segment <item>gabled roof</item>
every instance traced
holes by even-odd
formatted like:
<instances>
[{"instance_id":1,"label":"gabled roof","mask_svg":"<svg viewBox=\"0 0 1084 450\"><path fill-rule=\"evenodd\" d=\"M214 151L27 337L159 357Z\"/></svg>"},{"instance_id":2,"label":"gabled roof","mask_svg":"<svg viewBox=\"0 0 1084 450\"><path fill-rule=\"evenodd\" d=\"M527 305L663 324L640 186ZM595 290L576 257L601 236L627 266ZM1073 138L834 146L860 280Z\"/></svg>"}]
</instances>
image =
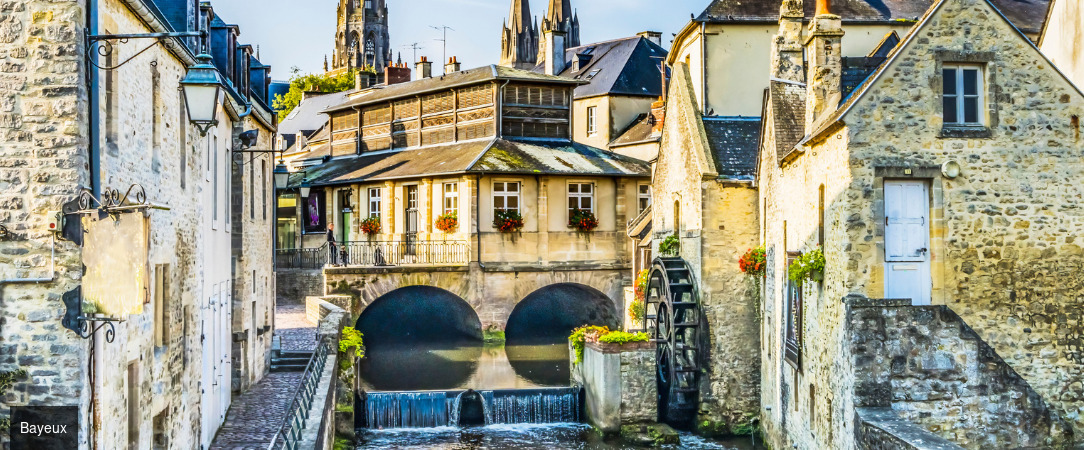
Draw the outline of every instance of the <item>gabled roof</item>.
<instances>
[{"instance_id":1,"label":"gabled roof","mask_svg":"<svg viewBox=\"0 0 1084 450\"><path fill-rule=\"evenodd\" d=\"M325 109L325 113L391 100L450 89L456 87L479 84L489 81L518 81L576 85L585 83L581 81L563 77L551 76L526 70L494 65L490 65L448 74L437 77L426 78L409 82L390 85L378 85L366 91L361 91L364 95Z\"/></svg>"},{"instance_id":2,"label":"gabled roof","mask_svg":"<svg viewBox=\"0 0 1084 450\"><path fill-rule=\"evenodd\" d=\"M322 112L331 106L339 104L345 101L347 97L347 91L342 92L322 94L318 93L306 93L304 98L296 108L279 124L278 133L283 135L294 134L301 132L310 133L319 129L328 121L328 116Z\"/></svg>"},{"instance_id":3,"label":"gabled roof","mask_svg":"<svg viewBox=\"0 0 1084 450\"><path fill-rule=\"evenodd\" d=\"M882 64L854 91L850 97L845 99L838 109L821 121L814 130L807 130L808 134L799 144L806 142L843 120L857 102L859 102L880 77L929 23L934 16L949 0L939 0L936 4L930 7L919 21L889 55L886 61ZM1043 59L1048 67L1052 68L1074 89L1080 94L1084 95L1046 56L1035 45L1033 41L1004 14L998 8L993 0L983 0L1022 40L1032 47L1037 57Z\"/></svg>"},{"instance_id":4,"label":"gabled roof","mask_svg":"<svg viewBox=\"0 0 1084 450\"><path fill-rule=\"evenodd\" d=\"M757 117L703 117L703 123L705 131L715 164L715 168L720 178L735 179L753 179L756 171L756 160L760 142L761 126L761 119Z\"/></svg>"},{"instance_id":5,"label":"gabled roof","mask_svg":"<svg viewBox=\"0 0 1084 450\"><path fill-rule=\"evenodd\" d=\"M565 54L566 68L561 72L561 76L582 80L588 84L577 87L574 94L575 98L584 98L602 95L626 95L659 97L662 93L660 65L668 51L640 35L619 39L589 44L567 49ZM543 62L531 70L537 73L544 73L545 66ZM582 61L577 68L577 60Z\"/></svg>"},{"instance_id":6,"label":"gabled roof","mask_svg":"<svg viewBox=\"0 0 1084 450\"><path fill-rule=\"evenodd\" d=\"M834 13L840 15L844 23L890 23L899 21L918 20L935 1L929 0L833 0L831 7ZM715 0L693 21L712 23L734 23L747 22L774 23L778 21L781 4L780 0ZM1050 0L994 0L996 7L1021 30L1030 34L1038 34L1043 25ZM804 5L806 18L810 18L814 16L815 2L805 0Z\"/></svg>"},{"instance_id":7,"label":"gabled roof","mask_svg":"<svg viewBox=\"0 0 1084 450\"><path fill-rule=\"evenodd\" d=\"M616 139L612 140L608 146L612 148L633 145L651 142L659 142L663 133L654 130L656 124L652 114L640 114L625 130L623 130Z\"/></svg>"},{"instance_id":8,"label":"gabled roof","mask_svg":"<svg viewBox=\"0 0 1084 450\"><path fill-rule=\"evenodd\" d=\"M521 140L490 138L430 147L378 152L334 158L327 162L307 169L304 174L297 174L291 178L291 185L297 185L304 177L314 186L336 185L363 182L463 173L492 173L536 175L634 176L639 177L648 176L649 168L647 163L581 144L567 141Z\"/></svg>"}]
</instances>

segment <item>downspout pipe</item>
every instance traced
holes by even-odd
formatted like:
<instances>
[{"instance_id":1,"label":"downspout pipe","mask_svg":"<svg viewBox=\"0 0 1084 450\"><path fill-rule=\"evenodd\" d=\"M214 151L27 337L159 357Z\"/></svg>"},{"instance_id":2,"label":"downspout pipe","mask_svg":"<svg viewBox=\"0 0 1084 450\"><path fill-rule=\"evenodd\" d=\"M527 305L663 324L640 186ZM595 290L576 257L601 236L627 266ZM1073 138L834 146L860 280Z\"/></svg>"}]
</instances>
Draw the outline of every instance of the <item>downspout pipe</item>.
<instances>
[{"instance_id":1,"label":"downspout pipe","mask_svg":"<svg viewBox=\"0 0 1084 450\"><path fill-rule=\"evenodd\" d=\"M92 56L87 53L85 65L87 75L88 95L88 163L90 175L90 189L95 198L100 198L101 187L100 174L100 112L99 70L91 65L89 60ZM87 0L87 7L86 18L88 35L99 35L98 0ZM84 45L84 52L88 51L87 46Z\"/></svg>"},{"instance_id":2,"label":"downspout pipe","mask_svg":"<svg viewBox=\"0 0 1084 450\"><path fill-rule=\"evenodd\" d=\"M481 185L480 181L483 174L485 173L481 173L476 176L476 192L474 206L475 206L476 220L475 222L476 226L476 233L475 231L476 241L477 256L476 258L480 268L484 270L485 266L482 260L482 244L481 242L482 238L480 228L481 219L480 212L480 199Z\"/></svg>"}]
</instances>

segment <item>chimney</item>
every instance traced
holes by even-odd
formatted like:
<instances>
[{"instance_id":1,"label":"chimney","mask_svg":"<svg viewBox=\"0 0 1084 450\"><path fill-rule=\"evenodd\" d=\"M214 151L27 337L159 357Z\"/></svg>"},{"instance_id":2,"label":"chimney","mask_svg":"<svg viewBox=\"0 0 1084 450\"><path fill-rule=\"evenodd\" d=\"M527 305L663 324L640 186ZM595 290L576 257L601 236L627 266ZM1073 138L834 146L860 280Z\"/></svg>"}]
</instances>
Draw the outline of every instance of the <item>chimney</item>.
<instances>
[{"instance_id":1,"label":"chimney","mask_svg":"<svg viewBox=\"0 0 1084 450\"><path fill-rule=\"evenodd\" d=\"M805 82L805 70L803 58L803 50L802 33L804 14L803 0L784 0L781 7L778 32L772 43L773 47L772 55L771 76L778 79L799 82Z\"/></svg>"},{"instance_id":2,"label":"chimney","mask_svg":"<svg viewBox=\"0 0 1084 450\"><path fill-rule=\"evenodd\" d=\"M390 85L402 83L410 81L411 74L411 70L404 65L406 64L397 64L393 65L386 66L384 77L386 85Z\"/></svg>"},{"instance_id":3,"label":"chimney","mask_svg":"<svg viewBox=\"0 0 1084 450\"><path fill-rule=\"evenodd\" d=\"M296 146L296 150L300 151L304 149L307 145L306 138L304 132L297 132L295 140Z\"/></svg>"},{"instance_id":4,"label":"chimney","mask_svg":"<svg viewBox=\"0 0 1084 450\"><path fill-rule=\"evenodd\" d=\"M657 101L652 104L650 113L652 124L652 134L661 133L665 117L665 107L666 103L664 97L659 97Z\"/></svg>"},{"instance_id":5,"label":"chimney","mask_svg":"<svg viewBox=\"0 0 1084 450\"><path fill-rule=\"evenodd\" d=\"M418 80L432 77L432 62L428 61L427 56L422 56L420 61L415 64L416 68L416 75Z\"/></svg>"},{"instance_id":6,"label":"chimney","mask_svg":"<svg viewBox=\"0 0 1084 450\"><path fill-rule=\"evenodd\" d=\"M565 69L565 32L557 30L545 30L544 37L546 43L545 50L545 74L550 75L558 75Z\"/></svg>"},{"instance_id":7,"label":"chimney","mask_svg":"<svg viewBox=\"0 0 1084 450\"><path fill-rule=\"evenodd\" d=\"M461 69L461 65L458 61L456 55L448 59L450 60L444 65L444 73L447 74L460 71Z\"/></svg>"},{"instance_id":8,"label":"chimney","mask_svg":"<svg viewBox=\"0 0 1084 450\"><path fill-rule=\"evenodd\" d=\"M807 88L806 129L811 130L814 124L826 114L836 110L841 99L841 76L842 70L841 41L844 34L841 25L841 18L837 15L831 14L829 0L817 0L816 9L817 13L810 24L808 36L805 43L805 51L808 63L806 80Z\"/></svg>"},{"instance_id":9,"label":"chimney","mask_svg":"<svg viewBox=\"0 0 1084 450\"><path fill-rule=\"evenodd\" d=\"M655 31L644 31L636 34L652 42L661 47L662 45L662 33Z\"/></svg>"},{"instance_id":10,"label":"chimney","mask_svg":"<svg viewBox=\"0 0 1084 450\"><path fill-rule=\"evenodd\" d=\"M358 71L355 76L355 90L361 90L367 88L373 85L372 75L368 72L364 71Z\"/></svg>"}]
</instances>

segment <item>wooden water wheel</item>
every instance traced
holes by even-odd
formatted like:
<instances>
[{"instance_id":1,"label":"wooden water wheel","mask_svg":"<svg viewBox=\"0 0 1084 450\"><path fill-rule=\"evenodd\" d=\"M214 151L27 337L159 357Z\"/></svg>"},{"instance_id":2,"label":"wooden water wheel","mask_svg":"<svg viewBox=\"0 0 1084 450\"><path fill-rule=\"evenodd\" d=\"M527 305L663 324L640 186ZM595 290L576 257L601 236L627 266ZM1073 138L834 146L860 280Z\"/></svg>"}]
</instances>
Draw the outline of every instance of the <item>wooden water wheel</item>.
<instances>
[{"instance_id":1,"label":"wooden water wheel","mask_svg":"<svg viewBox=\"0 0 1084 450\"><path fill-rule=\"evenodd\" d=\"M683 259L663 257L654 260L648 284L647 301L647 327L657 346L657 373L659 420L681 428L691 424L698 408L702 342L706 331L694 281L688 266Z\"/></svg>"}]
</instances>

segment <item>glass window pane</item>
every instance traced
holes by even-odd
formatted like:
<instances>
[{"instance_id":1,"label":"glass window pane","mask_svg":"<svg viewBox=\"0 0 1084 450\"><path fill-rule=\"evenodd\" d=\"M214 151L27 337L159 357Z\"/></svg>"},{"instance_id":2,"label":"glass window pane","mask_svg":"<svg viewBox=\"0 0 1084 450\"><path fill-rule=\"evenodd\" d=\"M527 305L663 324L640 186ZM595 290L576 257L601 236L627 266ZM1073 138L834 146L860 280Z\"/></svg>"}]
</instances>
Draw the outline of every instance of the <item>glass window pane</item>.
<instances>
[{"instance_id":1,"label":"glass window pane","mask_svg":"<svg viewBox=\"0 0 1084 450\"><path fill-rule=\"evenodd\" d=\"M507 191L510 192L518 192L519 190L519 183L507 183Z\"/></svg>"},{"instance_id":2,"label":"glass window pane","mask_svg":"<svg viewBox=\"0 0 1084 450\"><path fill-rule=\"evenodd\" d=\"M639 192L642 194L646 194L648 193L649 185L640 185L639 188Z\"/></svg>"},{"instance_id":3,"label":"glass window pane","mask_svg":"<svg viewBox=\"0 0 1084 450\"><path fill-rule=\"evenodd\" d=\"M509 209L518 209L518 197L512 196L507 198L507 204Z\"/></svg>"},{"instance_id":4,"label":"glass window pane","mask_svg":"<svg viewBox=\"0 0 1084 450\"><path fill-rule=\"evenodd\" d=\"M494 198L494 208L497 209L504 209L505 207L505 198L501 196L498 196Z\"/></svg>"},{"instance_id":5,"label":"glass window pane","mask_svg":"<svg viewBox=\"0 0 1084 450\"><path fill-rule=\"evenodd\" d=\"M944 119L943 117L945 123L958 123L957 110L957 97L945 96L943 101L944 115Z\"/></svg>"},{"instance_id":6,"label":"glass window pane","mask_svg":"<svg viewBox=\"0 0 1084 450\"><path fill-rule=\"evenodd\" d=\"M494 191L497 192L503 192L504 190L504 183L503 183L497 182L499 183L494 183Z\"/></svg>"},{"instance_id":7,"label":"glass window pane","mask_svg":"<svg viewBox=\"0 0 1084 450\"><path fill-rule=\"evenodd\" d=\"M590 197L583 197L582 200L581 205L581 209L590 210L592 209L592 198Z\"/></svg>"},{"instance_id":8,"label":"glass window pane","mask_svg":"<svg viewBox=\"0 0 1084 450\"><path fill-rule=\"evenodd\" d=\"M963 89L965 95L978 95L978 69L965 69L963 72Z\"/></svg>"},{"instance_id":9,"label":"glass window pane","mask_svg":"<svg viewBox=\"0 0 1084 450\"><path fill-rule=\"evenodd\" d=\"M585 193L589 193L592 192L592 185L590 184L582 184L581 187L581 191Z\"/></svg>"},{"instance_id":10,"label":"glass window pane","mask_svg":"<svg viewBox=\"0 0 1084 450\"><path fill-rule=\"evenodd\" d=\"M569 185L569 192L572 193L578 193L579 191L579 185L577 184L573 184Z\"/></svg>"},{"instance_id":11,"label":"glass window pane","mask_svg":"<svg viewBox=\"0 0 1084 450\"><path fill-rule=\"evenodd\" d=\"M956 77L957 73L956 69L952 68L944 68L943 71L943 93L946 95L956 95Z\"/></svg>"},{"instance_id":12,"label":"glass window pane","mask_svg":"<svg viewBox=\"0 0 1084 450\"><path fill-rule=\"evenodd\" d=\"M572 209L577 208L578 206L577 198L573 197L570 197L569 200L568 205L569 203L569 208Z\"/></svg>"},{"instance_id":13,"label":"glass window pane","mask_svg":"<svg viewBox=\"0 0 1084 450\"><path fill-rule=\"evenodd\" d=\"M978 97L964 98L964 122L969 123L979 123L979 116L978 105L979 101Z\"/></svg>"}]
</instances>

